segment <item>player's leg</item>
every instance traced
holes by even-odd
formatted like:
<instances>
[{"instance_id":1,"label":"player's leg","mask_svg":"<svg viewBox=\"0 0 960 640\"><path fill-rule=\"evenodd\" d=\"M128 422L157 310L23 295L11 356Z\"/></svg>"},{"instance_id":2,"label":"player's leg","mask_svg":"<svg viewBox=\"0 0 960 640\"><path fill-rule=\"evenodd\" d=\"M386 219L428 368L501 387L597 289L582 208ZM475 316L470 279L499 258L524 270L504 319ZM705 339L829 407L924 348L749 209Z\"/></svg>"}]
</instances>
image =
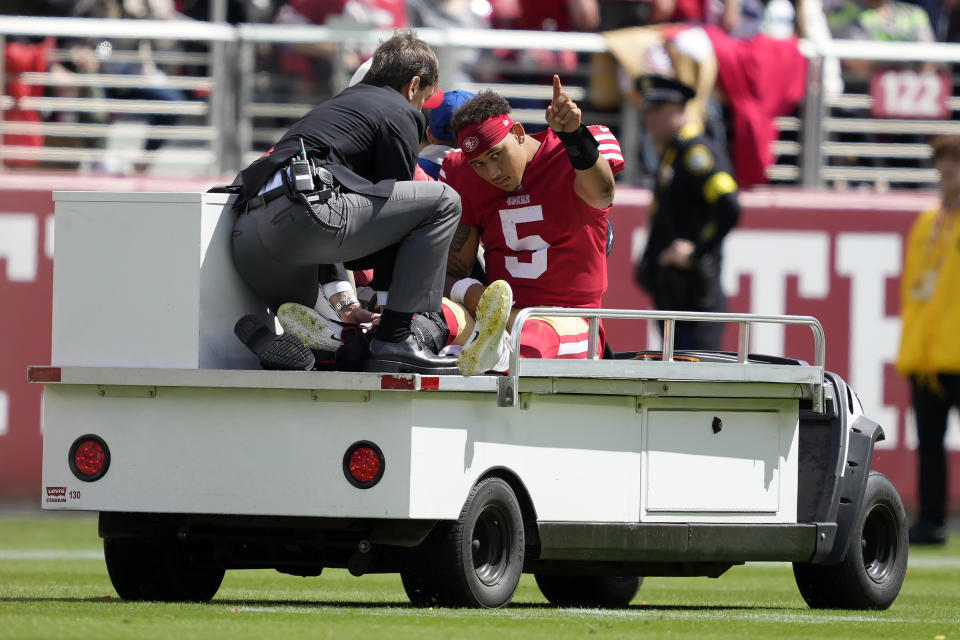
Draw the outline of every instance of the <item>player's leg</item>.
<instances>
[{"instance_id":1,"label":"player's leg","mask_svg":"<svg viewBox=\"0 0 960 640\"><path fill-rule=\"evenodd\" d=\"M474 329L475 322L472 316L464 306L447 298L443 298L442 303L442 313L450 334L447 343L462 346L466 343Z\"/></svg>"},{"instance_id":2,"label":"player's leg","mask_svg":"<svg viewBox=\"0 0 960 640\"><path fill-rule=\"evenodd\" d=\"M532 317L524 324L519 344L521 358L542 358L585 359L587 355L589 325L585 319L574 317Z\"/></svg>"}]
</instances>

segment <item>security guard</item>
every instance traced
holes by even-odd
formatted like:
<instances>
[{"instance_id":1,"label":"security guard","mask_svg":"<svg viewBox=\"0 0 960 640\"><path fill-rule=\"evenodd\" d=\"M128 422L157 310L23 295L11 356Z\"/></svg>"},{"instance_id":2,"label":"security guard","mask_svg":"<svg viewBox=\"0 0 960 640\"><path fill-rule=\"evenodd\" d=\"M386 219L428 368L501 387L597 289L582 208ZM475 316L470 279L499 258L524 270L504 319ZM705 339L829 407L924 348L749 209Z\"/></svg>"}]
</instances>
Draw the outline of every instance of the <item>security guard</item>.
<instances>
[{"instance_id":1,"label":"security guard","mask_svg":"<svg viewBox=\"0 0 960 640\"><path fill-rule=\"evenodd\" d=\"M656 308L661 310L718 312L726 310L726 301L721 288L720 279L723 238L736 225L740 212L736 183L730 172L727 154L685 122L685 104L696 94L692 88L674 79L647 74L638 80L643 100L643 123L648 134L657 146L661 160L656 180L650 214L649 236L643 256L636 269L636 282L653 298ZM718 350L722 340L724 323L681 322L676 325L674 347L678 349Z\"/></svg>"}]
</instances>

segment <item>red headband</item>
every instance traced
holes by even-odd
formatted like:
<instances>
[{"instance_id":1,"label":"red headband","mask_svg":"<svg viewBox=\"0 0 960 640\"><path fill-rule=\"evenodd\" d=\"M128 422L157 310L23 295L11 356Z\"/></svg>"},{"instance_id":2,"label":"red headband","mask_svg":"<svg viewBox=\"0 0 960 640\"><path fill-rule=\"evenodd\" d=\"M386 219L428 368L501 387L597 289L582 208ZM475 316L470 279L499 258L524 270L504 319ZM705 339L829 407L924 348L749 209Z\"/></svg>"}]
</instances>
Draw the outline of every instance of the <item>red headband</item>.
<instances>
[{"instance_id":1,"label":"red headband","mask_svg":"<svg viewBox=\"0 0 960 640\"><path fill-rule=\"evenodd\" d=\"M458 133L458 142L463 154L468 160L472 160L503 140L513 127L514 122L508 114L499 114L491 117L479 123L465 126Z\"/></svg>"}]
</instances>

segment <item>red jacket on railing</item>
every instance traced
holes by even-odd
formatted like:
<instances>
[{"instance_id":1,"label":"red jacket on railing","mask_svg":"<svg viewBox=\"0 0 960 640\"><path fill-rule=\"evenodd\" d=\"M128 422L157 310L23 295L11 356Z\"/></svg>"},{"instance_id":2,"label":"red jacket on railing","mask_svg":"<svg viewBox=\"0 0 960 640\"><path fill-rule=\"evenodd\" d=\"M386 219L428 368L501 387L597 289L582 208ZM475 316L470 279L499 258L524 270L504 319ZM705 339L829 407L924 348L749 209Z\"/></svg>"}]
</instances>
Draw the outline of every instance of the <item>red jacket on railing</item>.
<instances>
[{"instance_id":1,"label":"red jacket on railing","mask_svg":"<svg viewBox=\"0 0 960 640\"><path fill-rule=\"evenodd\" d=\"M761 34L748 39L737 39L729 36L717 27L708 25L704 27L712 42L718 65L718 85L729 101L734 123L732 157L736 179L741 188L767 182L765 170L774 160L771 144L778 134L774 121L775 117L791 114L806 93L807 79L807 60L798 50L796 37L781 41Z\"/></svg>"}]
</instances>

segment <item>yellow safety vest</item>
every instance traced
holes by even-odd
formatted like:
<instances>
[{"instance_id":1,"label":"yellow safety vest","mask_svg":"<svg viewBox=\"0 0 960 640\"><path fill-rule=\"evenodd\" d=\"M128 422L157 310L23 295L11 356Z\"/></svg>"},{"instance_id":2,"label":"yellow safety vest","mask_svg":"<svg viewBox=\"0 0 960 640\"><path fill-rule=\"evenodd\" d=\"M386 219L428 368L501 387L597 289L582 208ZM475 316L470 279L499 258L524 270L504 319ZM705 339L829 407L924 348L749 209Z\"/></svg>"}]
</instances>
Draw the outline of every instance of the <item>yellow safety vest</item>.
<instances>
[{"instance_id":1,"label":"yellow safety vest","mask_svg":"<svg viewBox=\"0 0 960 640\"><path fill-rule=\"evenodd\" d=\"M900 349L896 367L901 374L960 373L960 222L960 209L944 213L936 209L922 213L914 223L909 234L901 286L901 307L902 329Z\"/></svg>"}]
</instances>

